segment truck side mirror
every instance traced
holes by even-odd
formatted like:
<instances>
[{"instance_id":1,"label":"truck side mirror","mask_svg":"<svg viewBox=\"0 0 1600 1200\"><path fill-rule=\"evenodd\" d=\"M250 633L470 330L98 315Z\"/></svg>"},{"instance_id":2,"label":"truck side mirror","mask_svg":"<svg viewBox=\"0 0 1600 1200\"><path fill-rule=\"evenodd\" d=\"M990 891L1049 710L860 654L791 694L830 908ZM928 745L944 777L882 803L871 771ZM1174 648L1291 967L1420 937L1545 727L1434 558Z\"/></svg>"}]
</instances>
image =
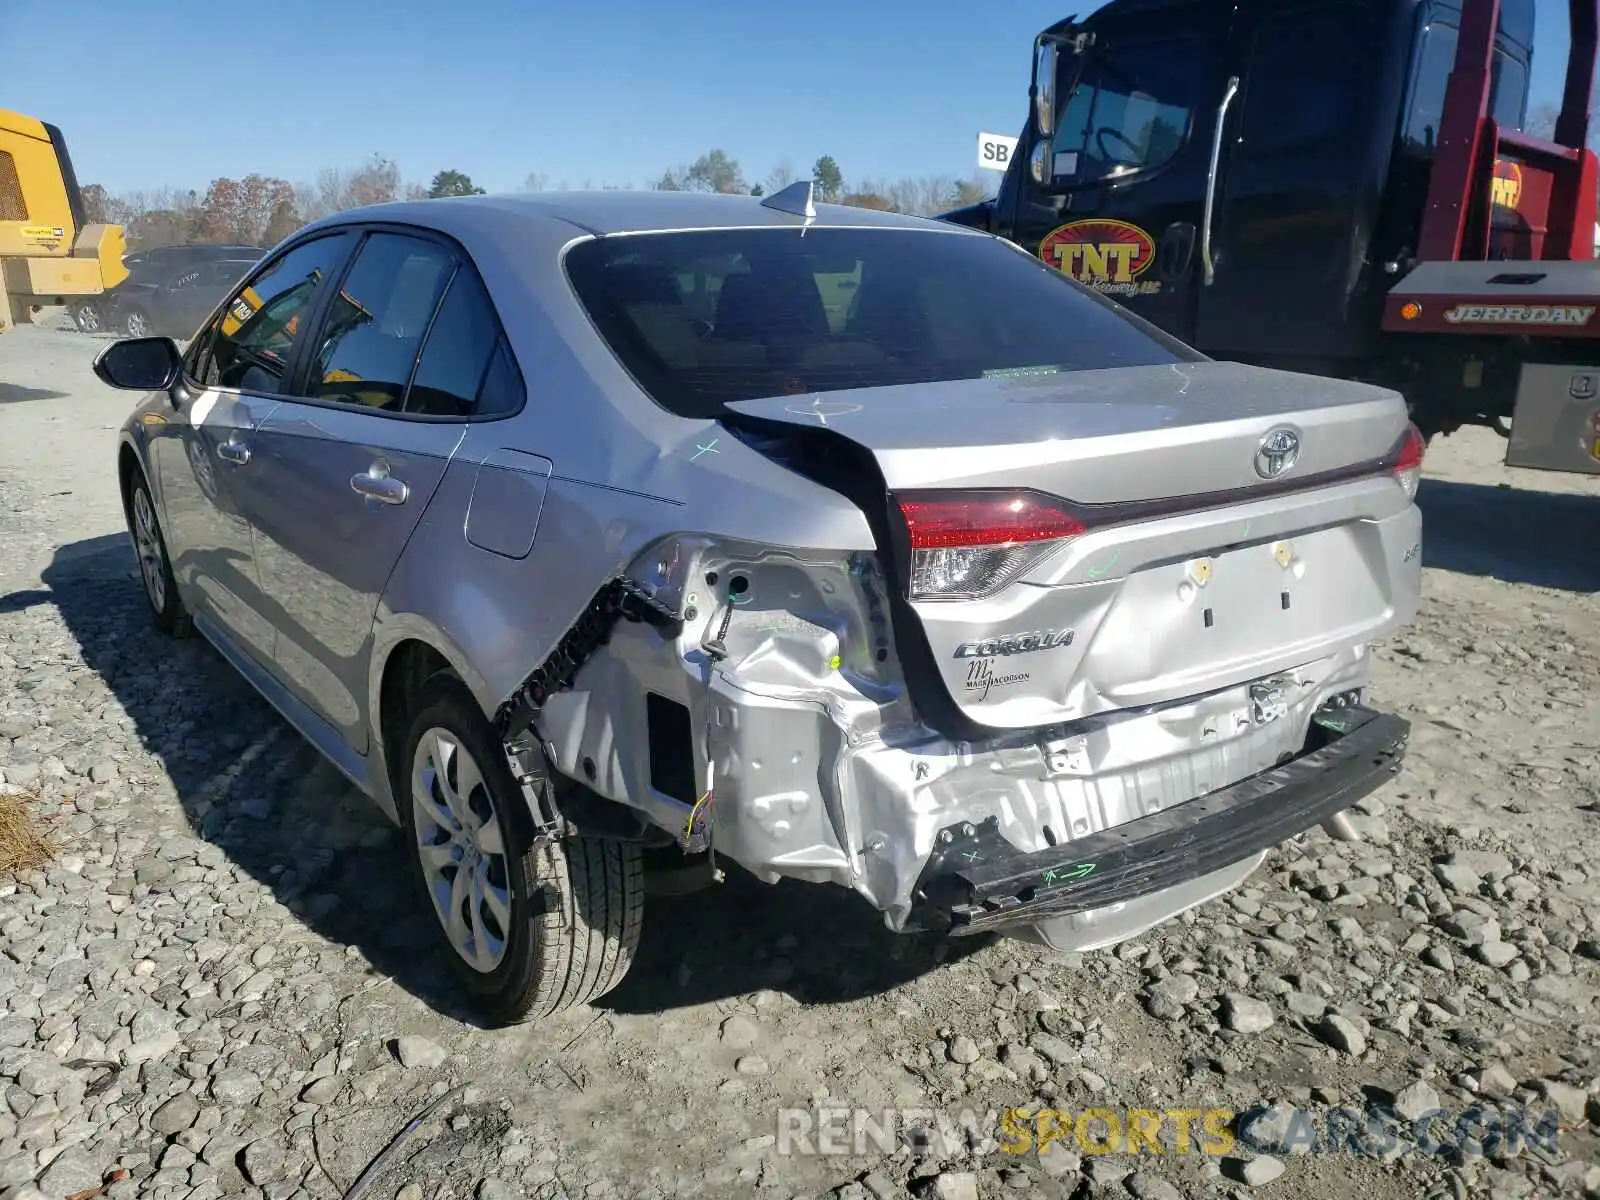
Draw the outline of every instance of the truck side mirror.
<instances>
[{"instance_id":1,"label":"truck side mirror","mask_svg":"<svg viewBox=\"0 0 1600 1200\"><path fill-rule=\"evenodd\" d=\"M174 383L181 367L181 356L175 342L170 337L139 337L119 340L106 347L94 360L92 369L100 380L113 388L143 391L167 390Z\"/></svg>"},{"instance_id":2,"label":"truck side mirror","mask_svg":"<svg viewBox=\"0 0 1600 1200\"><path fill-rule=\"evenodd\" d=\"M1035 183L1042 187L1049 187L1053 178L1053 148L1049 140L1037 140L1034 145L1029 157L1029 168L1031 176Z\"/></svg>"},{"instance_id":3,"label":"truck side mirror","mask_svg":"<svg viewBox=\"0 0 1600 1200\"><path fill-rule=\"evenodd\" d=\"M1034 121L1039 138L1046 143L1051 140L1054 130L1057 66L1057 46L1052 42L1043 42L1038 46L1034 68Z\"/></svg>"}]
</instances>

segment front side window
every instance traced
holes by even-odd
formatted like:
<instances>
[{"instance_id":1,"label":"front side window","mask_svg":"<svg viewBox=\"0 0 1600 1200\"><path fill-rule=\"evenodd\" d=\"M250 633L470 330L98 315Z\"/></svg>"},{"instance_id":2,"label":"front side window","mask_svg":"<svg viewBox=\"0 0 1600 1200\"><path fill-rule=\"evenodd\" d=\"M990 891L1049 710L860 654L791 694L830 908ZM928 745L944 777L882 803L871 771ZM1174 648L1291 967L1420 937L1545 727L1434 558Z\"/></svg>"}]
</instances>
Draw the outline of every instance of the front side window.
<instances>
[{"instance_id":1,"label":"front side window","mask_svg":"<svg viewBox=\"0 0 1600 1200\"><path fill-rule=\"evenodd\" d=\"M319 283L338 265L347 239L336 234L301 243L257 272L229 301L202 338L197 339L192 375L202 384L281 395L288 383L285 377Z\"/></svg>"},{"instance_id":2,"label":"front side window","mask_svg":"<svg viewBox=\"0 0 1600 1200\"><path fill-rule=\"evenodd\" d=\"M726 403L775 395L1191 361L1193 353L1099 299L1040 261L990 238L954 233L888 229L742 229L642 235L591 240L572 247L565 258L568 278L601 336L646 392L670 411L693 417L715 416Z\"/></svg>"},{"instance_id":3,"label":"front side window","mask_svg":"<svg viewBox=\"0 0 1600 1200\"><path fill-rule=\"evenodd\" d=\"M1069 54L1062 57L1060 87L1072 86L1073 74L1082 66L1076 85L1062 103L1053 140L1055 177L1066 184L1077 184L1118 177L1162 165L1177 154L1187 136L1200 93L1210 73L1210 46L1194 38L1093 50L1082 64Z\"/></svg>"},{"instance_id":4,"label":"front side window","mask_svg":"<svg viewBox=\"0 0 1600 1200\"><path fill-rule=\"evenodd\" d=\"M423 337L456 261L450 249L432 241L391 233L374 233L366 239L331 306L306 379L306 394L309 398L390 410L400 410Z\"/></svg>"}]
</instances>

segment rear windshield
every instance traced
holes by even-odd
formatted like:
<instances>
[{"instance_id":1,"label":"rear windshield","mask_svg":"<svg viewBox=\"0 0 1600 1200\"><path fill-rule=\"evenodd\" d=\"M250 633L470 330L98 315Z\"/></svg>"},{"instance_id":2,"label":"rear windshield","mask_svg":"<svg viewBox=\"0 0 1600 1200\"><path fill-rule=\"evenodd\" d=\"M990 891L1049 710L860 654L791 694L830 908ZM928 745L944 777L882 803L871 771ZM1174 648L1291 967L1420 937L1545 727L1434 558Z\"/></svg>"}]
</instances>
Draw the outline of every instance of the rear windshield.
<instances>
[{"instance_id":1,"label":"rear windshield","mask_svg":"<svg viewBox=\"0 0 1600 1200\"><path fill-rule=\"evenodd\" d=\"M880 229L787 229L761 228L604 237L578 244L567 253L566 270L576 293L606 342L642 387L666 408L683 416L712 417L726 404L742 400L845 389L1193 361L1201 356L1082 288L1057 271L992 239L934 231Z\"/></svg>"}]
</instances>

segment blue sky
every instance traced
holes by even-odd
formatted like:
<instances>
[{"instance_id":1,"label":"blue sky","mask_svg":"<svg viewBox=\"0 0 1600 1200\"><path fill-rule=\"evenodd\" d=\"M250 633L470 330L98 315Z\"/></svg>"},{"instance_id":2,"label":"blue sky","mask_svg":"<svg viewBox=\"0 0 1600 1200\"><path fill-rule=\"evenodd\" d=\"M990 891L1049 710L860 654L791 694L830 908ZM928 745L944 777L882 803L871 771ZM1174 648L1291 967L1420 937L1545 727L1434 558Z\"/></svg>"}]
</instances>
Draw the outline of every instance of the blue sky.
<instances>
[{"instance_id":1,"label":"blue sky","mask_svg":"<svg viewBox=\"0 0 1600 1200\"><path fill-rule=\"evenodd\" d=\"M407 179L424 181L441 168L461 169L491 191L515 188L532 171L557 184L643 183L717 145L732 154L755 181L785 157L801 170L823 153L833 154L848 179L973 174L979 129L1015 134L1024 119L1031 38L1062 15L1096 9L1095 0L850 0L705 4L618 0L585 4L531 0L138 0L78 0L63 23L45 18L41 0L0 0L0 103L62 126L82 183L100 182L114 192L174 184L204 189L213 177L257 172L308 182L322 166L355 166L377 152L396 160ZM1566 5L1547 1L1540 8L1533 104L1558 96L1565 57Z\"/></svg>"}]
</instances>

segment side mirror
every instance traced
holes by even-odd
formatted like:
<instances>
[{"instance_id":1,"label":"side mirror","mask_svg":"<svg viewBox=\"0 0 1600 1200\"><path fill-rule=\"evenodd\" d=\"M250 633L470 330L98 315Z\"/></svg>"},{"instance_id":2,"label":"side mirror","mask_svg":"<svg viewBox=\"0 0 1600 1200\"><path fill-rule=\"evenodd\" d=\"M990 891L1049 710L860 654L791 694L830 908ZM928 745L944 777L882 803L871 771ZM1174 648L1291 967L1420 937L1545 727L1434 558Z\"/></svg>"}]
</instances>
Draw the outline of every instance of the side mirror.
<instances>
[{"instance_id":1,"label":"side mirror","mask_svg":"<svg viewBox=\"0 0 1600 1200\"><path fill-rule=\"evenodd\" d=\"M1036 129L1040 139L1048 142L1053 136L1056 104L1057 48L1055 42L1046 42L1039 45L1034 66L1034 117Z\"/></svg>"},{"instance_id":2,"label":"side mirror","mask_svg":"<svg viewBox=\"0 0 1600 1200\"><path fill-rule=\"evenodd\" d=\"M1030 154L1029 161L1030 174L1034 182L1041 187L1048 187L1053 181L1053 149L1049 141L1042 140L1035 142Z\"/></svg>"},{"instance_id":3,"label":"side mirror","mask_svg":"<svg viewBox=\"0 0 1600 1200\"><path fill-rule=\"evenodd\" d=\"M113 388L143 391L167 390L176 381L181 367L181 355L175 342L170 337L141 337L118 340L107 347L94 359L93 371L100 380Z\"/></svg>"}]
</instances>

